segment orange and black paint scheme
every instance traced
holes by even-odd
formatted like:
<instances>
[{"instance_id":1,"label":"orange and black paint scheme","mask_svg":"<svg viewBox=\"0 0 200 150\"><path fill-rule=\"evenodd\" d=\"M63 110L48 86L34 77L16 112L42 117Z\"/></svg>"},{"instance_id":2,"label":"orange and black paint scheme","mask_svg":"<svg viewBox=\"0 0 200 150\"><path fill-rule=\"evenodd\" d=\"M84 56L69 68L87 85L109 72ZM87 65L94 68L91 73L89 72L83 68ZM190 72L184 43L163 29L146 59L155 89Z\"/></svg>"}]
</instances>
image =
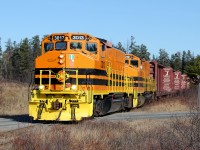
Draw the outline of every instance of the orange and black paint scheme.
<instances>
[{"instance_id":1,"label":"orange and black paint scheme","mask_svg":"<svg viewBox=\"0 0 200 150\"><path fill-rule=\"evenodd\" d=\"M155 92L155 82L150 76L150 66L148 62L137 57L131 54L127 54L113 47L111 43L106 40L94 37L85 33L56 33L45 37L42 41L42 55L36 58L35 63L35 81L31 99L29 103L29 115L35 120L79 121L85 118L90 118L96 116L100 116L117 111L128 110L135 107L139 107L143 105L145 101L152 98Z\"/></svg>"}]
</instances>

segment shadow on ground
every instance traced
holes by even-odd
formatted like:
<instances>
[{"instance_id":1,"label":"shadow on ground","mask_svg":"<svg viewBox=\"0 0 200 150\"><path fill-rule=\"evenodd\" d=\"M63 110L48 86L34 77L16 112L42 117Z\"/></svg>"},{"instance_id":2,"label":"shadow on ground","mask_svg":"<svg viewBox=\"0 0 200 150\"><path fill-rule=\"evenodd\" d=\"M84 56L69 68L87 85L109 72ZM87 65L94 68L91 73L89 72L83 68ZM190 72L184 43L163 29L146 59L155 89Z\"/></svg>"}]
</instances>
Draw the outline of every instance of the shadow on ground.
<instances>
[{"instance_id":1,"label":"shadow on ground","mask_svg":"<svg viewBox=\"0 0 200 150\"><path fill-rule=\"evenodd\" d=\"M3 118L12 120L18 122L31 123L32 121L32 119L27 115L29 114L24 114L22 115L0 115L0 118Z\"/></svg>"},{"instance_id":2,"label":"shadow on ground","mask_svg":"<svg viewBox=\"0 0 200 150\"><path fill-rule=\"evenodd\" d=\"M43 120L43 121L36 120L32 120L31 116L30 118L28 114L24 114L22 115L0 115L0 118L9 119L13 121L24 123L28 123L39 124L75 124L84 122L86 120L82 121L47 121Z\"/></svg>"}]
</instances>

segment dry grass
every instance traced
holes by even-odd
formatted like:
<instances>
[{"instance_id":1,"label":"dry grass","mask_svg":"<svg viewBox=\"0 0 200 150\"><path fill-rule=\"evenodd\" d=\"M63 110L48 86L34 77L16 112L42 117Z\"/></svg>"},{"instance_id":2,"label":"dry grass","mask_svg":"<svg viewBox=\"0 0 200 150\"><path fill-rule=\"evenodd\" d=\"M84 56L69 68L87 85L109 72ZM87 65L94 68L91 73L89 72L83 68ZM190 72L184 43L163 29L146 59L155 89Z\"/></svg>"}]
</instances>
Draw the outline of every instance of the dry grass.
<instances>
[{"instance_id":1,"label":"dry grass","mask_svg":"<svg viewBox=\"0 0 200 150\"><path fill-rule=\"evenodd\" d=\"M26 131L22 136L16 134L16 138L13 140L12 144L11 149L24 150L38 150L36 149L45 150L63 149L88 150L94 150L92 149L105 150L103 149L112 150L114 149L119 150L129 150L136 149L141 150L145 149L149 150L158 149L158 150L165 149L200 149L200 136L199 132L200 128L200 120L199 116L195 116L191 118L160 120L150 120L150 119L139 121L130 122L126 121L95 121L95 120L83 122L78 124L56 124L52 126L46 125L38 125L31 129Z\"/></svg>"},{"instance_id":2,"label":"dry grass","mask_svg":"<svg viewBox=\"0 0 200 150\"><path fill-rule=\"evenodd\" d=\"M132 110L134 111L151 112L174 112L185 111L189 111L195 108L197 103L197 89L198 88L194 87L188 90L183 93L181 93L177 96L169 97L165 97L146 105L143 107L138 109Z\"/></svg>"},{"instance_id":3,"label":"dry grass","mask_svg":"<svg viewBox=\"0 0 200 150\"><path fill-rule=\"evenodd\" d=\"M143 136L145 136L140 125L140 131L137 131L133 125L129 122L108 122L88 121L83 123L68 125L63 125L55 124L54 126L42 125L36 126L30 130L23 134L23 136L16 134L16 138L14 139L12 143L9 147L13 149L18 149L22 150L31 149L35 150L38 149L43 150L50 149L48 150L60 149L91 150L96 149L100 150L109 149L107 150L116 149L127 149L127 150L135 148L138 149L142 149L144 146L142 140ZM152 121L152 124L157 124ZM6 146L3 148L9 148ZM148 125L151 126L151 123ZM142 134L139 133L142 131ZM151 131L150 129L147 131Z\"/></svg>"},{"instance_id":4,"label":"dry grass","mask_svg":"<svg viewBox=\"0 0 200 150\"><path fill-rule=\"evenodd\" d=\"M155 101L151 103L144 106L144 107L133 110L133 111L142 112L168 112L189 111L190 109L189 105L183 101L181 97L179 95L178 97L168 98L163 98L157 101Z\"/></svg>"},{"instance_id":5,"label":"dry grass","mask_svg":"<svg viewBox=\"0 0 200 150\"><path fill-rule=\"evenodd\" d=\"M12 115L27 114L28 112L28 85L26 84L12 82L0 81L0 115Z\"/></svg>"}]
</instances>

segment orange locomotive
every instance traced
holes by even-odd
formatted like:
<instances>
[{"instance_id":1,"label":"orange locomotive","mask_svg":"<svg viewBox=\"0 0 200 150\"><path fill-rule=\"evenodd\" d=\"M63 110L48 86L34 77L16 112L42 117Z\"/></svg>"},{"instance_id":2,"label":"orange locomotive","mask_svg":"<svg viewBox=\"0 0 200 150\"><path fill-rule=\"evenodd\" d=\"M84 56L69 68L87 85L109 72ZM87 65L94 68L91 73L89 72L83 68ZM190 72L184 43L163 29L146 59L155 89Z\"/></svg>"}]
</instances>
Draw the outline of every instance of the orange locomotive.
<instances>
[{"instance_id":1,"label":"orange locomotive","mask_svg":"<svg viewBox=\"0 0 200 150\"><path fill-rule=\"evenodd\" d=\"M125 53L115 48L106 40L94 37L88 34L82 33L61 33L57 34L52 34L46 37L42 41L42 55L35 59L35 87L32 91L32 97L29 103L29 115L35 120L53 120L66 121L81 120L85 118L102 115L113 112L122 110L129 109L143 105L146 99L150 99L155 92L155 84L153 80L150 76L150 71L149 62L142 61L137 57L133 55Z\"/></svg>"}]
</instances>

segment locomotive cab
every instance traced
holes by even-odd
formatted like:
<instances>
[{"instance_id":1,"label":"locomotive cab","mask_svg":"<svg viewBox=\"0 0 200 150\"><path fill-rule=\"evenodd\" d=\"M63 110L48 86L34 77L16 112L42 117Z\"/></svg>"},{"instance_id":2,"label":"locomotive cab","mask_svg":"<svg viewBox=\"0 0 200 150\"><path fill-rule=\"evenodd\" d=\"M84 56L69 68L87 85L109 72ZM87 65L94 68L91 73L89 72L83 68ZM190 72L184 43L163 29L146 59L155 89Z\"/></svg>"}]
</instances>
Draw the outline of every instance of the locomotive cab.
<instances>
[{"instance_id":1,"label":"locomotive cab","mask_svg":"<svg viewBox=\"0 0 200 150\"><path fill-rule=\"evenodd\" d=\"M99 59L101 59L100 54L102 54L101 44L98 39L92 37L92 36L85 34L59 33L61 34L53 34L44 38L42 42L42 55L36 59L35 64L35 84L44 85L45 89L56 90L65 90L70 84L75 84L75 72L79 70L79 74L86 74L91 75L94 70L93 68L97 68L103 64L99 64ZM44 74L50 74L51 71L51 86L49 83L50 78L44 76ZM74 79L70 81L69 80L64 83L64 78L68 78L71 77ZM42 75L40 75L40 71L43 71ZM61 85L63 84L70 83L66 85ZM42 81L44 83L39 83ZM48 71L45 70L50 70Z\"/></svg>"}]
</instances>

